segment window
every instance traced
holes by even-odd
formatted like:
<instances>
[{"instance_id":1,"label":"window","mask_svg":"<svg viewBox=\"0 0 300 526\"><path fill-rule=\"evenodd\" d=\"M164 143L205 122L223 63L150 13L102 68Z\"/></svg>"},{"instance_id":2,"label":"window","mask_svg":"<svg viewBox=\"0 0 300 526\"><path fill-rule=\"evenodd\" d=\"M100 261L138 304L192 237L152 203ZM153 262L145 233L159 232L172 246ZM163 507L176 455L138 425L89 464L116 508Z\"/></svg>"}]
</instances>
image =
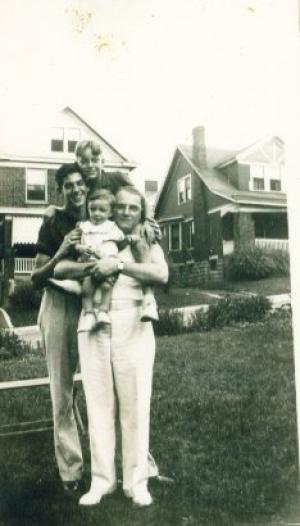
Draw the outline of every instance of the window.
<instances>
[{"instance_id":1,"label":"window","mask_svg":"<svg viewBox=\"0 0 300 526\"><path fill-rule=\"evenodd\" d=\"M75 150L77 143L80 139L80 129L78 128L71 128L67 130L67 149L69 153L71 153L75 152Z\"/></svg>"},{"instance_id":2,"label":"window","mask_svg":"<svg viewBox=\"0 0 300 526\"><path fill-rule=\"evenodd\" d=\"M40 169L27 169L26 174L26 202L44 203L47 202L47 175L46 170Z\"/></svg>"},{"instance_id":3,"label":"window","mask_svg":"<svg viewBox=\"0 0 300 526\"><path fill-rule=\"evenodd\" d=\"M253 190L264 190L264 178L254 177L253 180Z\"/></svg>"},{"instance_id":4,"label":"window","mask_svg":"<svg viewBox=\"0 0 300 526\"><path fill-rule=\"evenodd\" d=\"M281 191L281 181L277 179L271 179L270 182L270 190L273 191Z\"/></svg>"},{"instance_id":5,"label":"window","mask_svg":"<svg viewBox=\"0 0 300 526\"><path fill-rule=\"evenodd\" d=\"M186 248L192 248L193 246L193 235L195 230L194 227L194 221L192 220L188 220L190 221L186 221L185 226L185 242Z\"/></svg>"},{"instance_id":6,"label":"window","mask_svg":"<svg viewBox=\"0 0 300 526\"><path fill-rule=\"evenodd\" d=\"M250 190L269 191L282 191L282 178L284 166L282 164L274 163L251 163L250 182Z\"/></svg>"},{"instance_id":7,"label":"window","mask_svg":"<svg viewBox=\"0 0 300 526\"><path fill-rule=\"evenodd\" d=\"M191 174L187 174L189 175L180 178L177 182L177 184L178 204L181 204L192 199L191 177Z\"/></svg>"},{"instance_id":8,"label":"window","mask_svg":"<svg viewBox=\"0 0 300 526\"><path fill-rule=\"evenodd\" d=\"M179 223L171 223L169 229L170 227L169 234L169 250L173 251L177 250L181 250L181 224Z\"/></svg>"},{"instance_id":9,"label":"window","mask_svg":"<svg viewBox=\"0 0 300 526\"><path fill-rule=\"evenodd\" d=\"M64 150L64 129L62 128L57 127L51 129L51 137L52 135L51 142L51 151L56 152L63 152Z\"/></svg>"},{"instance_id":10,"label":"window","mask_svg":"<svg viewBox=\"0 0 300 526\"><path fill-rule=\"evenodd\" d=\"M160 226L160 228L162 237L165 237L167 232L167 228L166 225L164 225Z\"/></svg>"}]
</instances>

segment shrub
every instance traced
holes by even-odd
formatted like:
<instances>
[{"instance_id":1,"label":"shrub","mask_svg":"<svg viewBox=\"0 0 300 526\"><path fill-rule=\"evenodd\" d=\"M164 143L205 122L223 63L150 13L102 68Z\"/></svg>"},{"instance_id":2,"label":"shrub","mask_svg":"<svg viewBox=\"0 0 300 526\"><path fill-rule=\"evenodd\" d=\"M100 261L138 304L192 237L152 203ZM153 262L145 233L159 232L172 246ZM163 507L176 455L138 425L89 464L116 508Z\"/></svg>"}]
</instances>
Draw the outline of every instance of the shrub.
<instances>
[{"instance_id":1,"label":"shrub","mask_svg":"<svg viewBox=\"0 0 300 526\"><path fill-rule=\"evenodd\" d=\"M273 256L261 248L253 246L254 247L249 247L241 248L233 253L229 258L227 270L230 279L235 280L240 280L244 279L253 280L267 278L276 273L276 265Z\"/></svg>"},{"instance_id":2,"label":"shrub","mask_svg":"<svg viewBox=\"0 0 300 526\"><path fill-rule=\"evenodd\" d=\"M220 327L236 322L243 322L241 321L252 322L261 321L269 311L271 307L270 301L266 297L257 295L259 296L235 297L227 296L219 300L216 304L210 305L207 316L208 326L209 328Z\"/></svg>"},{"instance_id":3,"label":"shrub","mask_svg":"<svg viewBox=\"0 0 300 526\"><path fill-rule=\"evenodd\" d=\"M183 320L183 313L179 311L175 310L164 310L159 313L159 320L154 326L155 334L159 336L166 335L172 335L184 332L186 331Z\"/></svg>"},{"instance_id":4,"label":"shrub","mask_svg":"<svg viewBox=\"0 0 300 526\"><path fill-rule=\"evenodd\" d=\"M22 356L30 349L29 345L19 338L19 336L14 333L4 329L0 329L0 360L2 360L14 358L18 358Z\"/></svg>"},{"instance_id":5,"label":"shrub","mask_svg":"<svg viewBox=\"0 0 300 526\"><path fill-rule=\"evenodd\" d=\"M289 276L290 272L290 262L289 253L286 251L277 250L273 250L267 252L270 257L272 258L275 269L274 274L280 276Z\"/></svg>"},{"instance_id":6,"label":"shrub","mask_svg":"<svg viewBox=\"0 0 300 526\"><path fill-rule=\"evenodd\" d=\"M30 281L23 281L25 282L18 283L15 290L11 296L9 297L9 301L10 305L16 308L22 309L26 308L27 309L34 309L39 308L41 300L41 291L35 289Z\"/></svg>"}]
</instances>

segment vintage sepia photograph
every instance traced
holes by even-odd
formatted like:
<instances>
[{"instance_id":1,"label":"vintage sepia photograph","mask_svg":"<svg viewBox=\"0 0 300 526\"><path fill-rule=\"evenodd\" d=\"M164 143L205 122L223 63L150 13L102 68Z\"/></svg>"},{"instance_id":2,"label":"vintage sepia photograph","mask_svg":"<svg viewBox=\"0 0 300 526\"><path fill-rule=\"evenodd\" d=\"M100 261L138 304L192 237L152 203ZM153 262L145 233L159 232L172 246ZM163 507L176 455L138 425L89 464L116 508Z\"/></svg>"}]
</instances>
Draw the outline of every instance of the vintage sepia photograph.
<instances>
[{"instance_id":1,"label":"vintage sepia photograph","mask_svg":"<svg viewBox=\"0 0 300 526\"><path fill-rule=\"evenodd\" d=\"M300 115L296 101L299 96L299 1L289 0L0 0L0 526L300 526L299 451L300 363L297 351L300 347L297 319L300 314L299 204L300 178L297 158Z\"/></svg>"}]
</instances>

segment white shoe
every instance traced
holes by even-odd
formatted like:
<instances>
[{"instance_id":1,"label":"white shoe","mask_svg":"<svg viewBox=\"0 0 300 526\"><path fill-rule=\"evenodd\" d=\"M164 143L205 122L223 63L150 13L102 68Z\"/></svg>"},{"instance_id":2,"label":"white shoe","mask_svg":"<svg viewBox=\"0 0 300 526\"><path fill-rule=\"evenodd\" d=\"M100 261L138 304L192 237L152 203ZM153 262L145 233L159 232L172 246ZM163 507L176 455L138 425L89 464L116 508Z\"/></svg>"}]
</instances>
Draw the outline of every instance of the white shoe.
<instances>
[{"instance_id":1,"label":"white shoe","mask_svg":"<svg viewBox=\"0 0 300 526\"><path fill-rule=\"evenodd\" d=\"M143 483L139 485L138 485L132 490L125 492L126 496L130 497L131 498L133 503L137 506L142 507L150 506L153 502L152 496L151 495L147 488L147 484Z\"/></svg>"},{"instance_id":2,"label":"white shoe","mask_svg":"<svg viewBox=\"0 0 300 526\"><path fill-rule=\"evenodd\" d=\"M95 477L93 477L91 482L91 486L90 490L79 499L79 505L88 506L93 506L99 504L102 498L103 497L114 492L116 488L116 484L108 490L104 491L103 488L103 481Z\"/></svg>"}]
</instances>

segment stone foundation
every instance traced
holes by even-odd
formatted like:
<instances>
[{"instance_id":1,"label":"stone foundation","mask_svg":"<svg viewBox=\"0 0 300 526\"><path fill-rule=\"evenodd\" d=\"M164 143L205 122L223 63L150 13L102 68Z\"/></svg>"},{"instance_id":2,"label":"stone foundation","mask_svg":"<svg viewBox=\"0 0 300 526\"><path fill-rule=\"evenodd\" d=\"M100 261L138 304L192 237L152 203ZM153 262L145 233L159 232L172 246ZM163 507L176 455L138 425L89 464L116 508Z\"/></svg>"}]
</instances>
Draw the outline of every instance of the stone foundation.
<instances>
[{"instance_id":1,"label":"stone foundation","mask_svg":"<svg viewBox=\"0 0 300 526\"><path fill-rule=\"evenodd\" d=\"M209 261L193 262L189 262L172 265L170 269L171 285L180 286L195 287L204 285L210 282L217 282L223 280L223 260L219 258L215 265L215 269L212 271Z\"/></svg>"}]
</instances>

